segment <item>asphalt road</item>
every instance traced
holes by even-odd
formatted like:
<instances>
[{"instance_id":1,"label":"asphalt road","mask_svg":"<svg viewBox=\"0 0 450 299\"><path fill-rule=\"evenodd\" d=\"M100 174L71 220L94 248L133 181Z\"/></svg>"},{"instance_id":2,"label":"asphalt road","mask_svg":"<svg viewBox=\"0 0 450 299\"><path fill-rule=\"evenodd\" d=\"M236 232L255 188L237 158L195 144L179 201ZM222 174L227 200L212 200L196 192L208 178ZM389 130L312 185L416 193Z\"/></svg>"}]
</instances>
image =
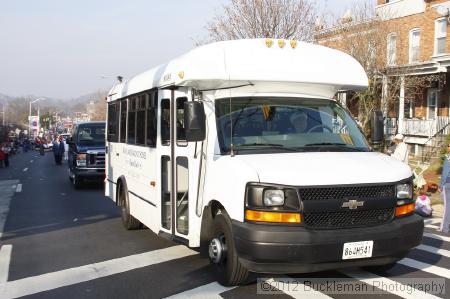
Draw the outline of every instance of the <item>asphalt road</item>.
<instances>
[{"instance_id":1,"label":"asphalt road","mask_svg":"<svg viewBox=\"0 0 450 299\"><path fill-rule=\"evenodd\" d=\"M426 232L421 246L411 251L409 255L393 268L384 272L372 272L362 269L355 269L288 276L258 275L259 282L235 288L224 288L214 282L208 260L199 257L196 251L158 237L149 230L127 231L122 227L119 211L111 201L103 195L103 185L92 184L81 190L74 190L68 178L67 165L55 166L51 152L42 157L35 151L12 156L10 169L0 168L0 298L12 298L24 296L35 298L162 298L170 296L204 298L254 298L268 285L276 293L269 298L353 298L368 297L362 295L328 294L324 291L305 288L298 282L305 278L340 278L345 282L371 286L381 282L397 287L378 294L367 295L374 298L450 298L450 236L439 233L436 229L439 219L427 220ZM401 288L410 281L445 283L445 293L433 296L420 292L418 284L415 289ZM288 285L286 279L291 279Z\"/></svg>"}]
</instances>

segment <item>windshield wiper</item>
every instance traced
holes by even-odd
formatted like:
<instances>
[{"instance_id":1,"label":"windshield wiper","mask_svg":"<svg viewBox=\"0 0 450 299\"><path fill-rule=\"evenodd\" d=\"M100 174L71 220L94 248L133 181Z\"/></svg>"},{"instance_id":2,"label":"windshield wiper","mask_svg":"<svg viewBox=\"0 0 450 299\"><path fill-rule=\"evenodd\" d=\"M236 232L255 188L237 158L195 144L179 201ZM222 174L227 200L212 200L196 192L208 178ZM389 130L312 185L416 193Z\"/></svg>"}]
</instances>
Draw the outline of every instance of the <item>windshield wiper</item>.
<instances>
[{"instance_id":1,"label":"windshield wiper","mask_svg":"<svg viewBox=\"0 0 450 299\"><path fill-rule=\"evenodd\" d=\"M349 150L365 152L365 150L359 148L348 146L348 144L344 143L335 143L327 142L323 142L321 143L314 143L303 145L306 147L322 147L320 146L329 147L336 147Z\"/></svg>"},{"instance_id":2,"label":"windshield wiper","mask_svg":"<svg viewBox=\"0 0 450 299\"><path fill-rule=\"evenodd\" d=\"M249 148L258 148L260 147L273 148L291 151L295 152L302 151L302 150L298 148L288 147L282 144L270 143L249 143L247 144L241 144L234 147L235 150L238 150L244 148L248 149Z\"/></svg>"}]
</instances>

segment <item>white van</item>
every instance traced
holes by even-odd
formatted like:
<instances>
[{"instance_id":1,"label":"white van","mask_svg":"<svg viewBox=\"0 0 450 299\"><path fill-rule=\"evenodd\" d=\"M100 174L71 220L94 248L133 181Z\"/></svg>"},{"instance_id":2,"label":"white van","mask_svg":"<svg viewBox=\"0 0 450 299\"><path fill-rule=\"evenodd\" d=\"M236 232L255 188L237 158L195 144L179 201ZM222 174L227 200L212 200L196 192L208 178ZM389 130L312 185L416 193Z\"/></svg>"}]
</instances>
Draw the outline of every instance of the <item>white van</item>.
<instances>
[{"instance_id":1,"label":"white van","mask_svg":"<svg viewBox=\"0 0 450 299\"><path fill-rule=\"evenodd\" d=\"M249 272L282 273L310 272L354 266L376 266L393 264L422 241L423 219L413 214L414 207L411 170L407 165L381 153L373 152L349 112L332 99L339 90L361 90L367 87L368 79L361 65L351 57L339 51L316 45L287 40L255 39L219 42L199 47L176 59L141 74L112 88L108 96L106 176L106 194L121 208L123 223L127 229L136 229L144 225L161 236L184 243L190 247L200 247L200 252L210 257L218 281L225 285L241 284L247 280Z\"/></svg>"}]
</instances>

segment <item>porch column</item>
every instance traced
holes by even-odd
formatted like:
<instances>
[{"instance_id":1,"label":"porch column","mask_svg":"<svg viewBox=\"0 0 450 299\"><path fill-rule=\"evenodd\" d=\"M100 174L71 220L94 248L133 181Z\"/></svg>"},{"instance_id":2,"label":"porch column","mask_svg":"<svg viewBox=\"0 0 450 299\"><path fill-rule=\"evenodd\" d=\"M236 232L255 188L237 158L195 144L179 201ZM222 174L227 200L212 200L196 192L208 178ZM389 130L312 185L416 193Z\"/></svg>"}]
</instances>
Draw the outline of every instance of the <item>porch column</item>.
<instances>
[{"instance_id":1,"label":"porch column","mask_svg":"<svg viewBox=\"0 0 450 299\"><path fill-rule=\"evenodd\" d=\"M382 80L382 92L381 105L381 109L384 117L388 118L388 105L387 101L388 93L388 77L385 75L383 75Z\"/></svg>"},{"instance_id":2,"label":"porch column","mask_svg":"<svg viewBox=\"0 0 450 299\"><path fill-rule=\"evenodd\" d=\"M403 134L404 130L403 124L404 116L405 94L405 78L406 77L402 76L400 78L400 88L399 105L398 124L398 132Z\"/></svg>"}]
</instances>

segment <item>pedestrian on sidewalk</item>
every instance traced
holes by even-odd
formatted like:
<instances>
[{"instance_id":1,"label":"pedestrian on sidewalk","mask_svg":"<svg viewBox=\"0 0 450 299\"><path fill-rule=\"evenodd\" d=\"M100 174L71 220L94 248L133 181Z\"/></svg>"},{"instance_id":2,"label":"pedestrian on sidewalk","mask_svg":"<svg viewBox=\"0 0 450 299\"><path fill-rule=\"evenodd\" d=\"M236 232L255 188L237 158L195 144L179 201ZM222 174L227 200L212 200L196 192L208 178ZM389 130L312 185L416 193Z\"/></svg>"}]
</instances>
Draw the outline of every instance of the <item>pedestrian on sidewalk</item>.
<instances>
[{"instance_id":1,"label":"pedestrian on sidewalk","mask_svg":"<svg viewBox=\"0 0 450 299\"><path fill-rule=\"evenodd\" d=\"M441 175L440 187L441 195L442 199L444 203L443 217L440 229L442 232L449 233L450 217L450 160L449 162L450 156L450 144L448 144L447 149L447 154L444 159L444 163Z\"/></svg>"}]
</instances>

